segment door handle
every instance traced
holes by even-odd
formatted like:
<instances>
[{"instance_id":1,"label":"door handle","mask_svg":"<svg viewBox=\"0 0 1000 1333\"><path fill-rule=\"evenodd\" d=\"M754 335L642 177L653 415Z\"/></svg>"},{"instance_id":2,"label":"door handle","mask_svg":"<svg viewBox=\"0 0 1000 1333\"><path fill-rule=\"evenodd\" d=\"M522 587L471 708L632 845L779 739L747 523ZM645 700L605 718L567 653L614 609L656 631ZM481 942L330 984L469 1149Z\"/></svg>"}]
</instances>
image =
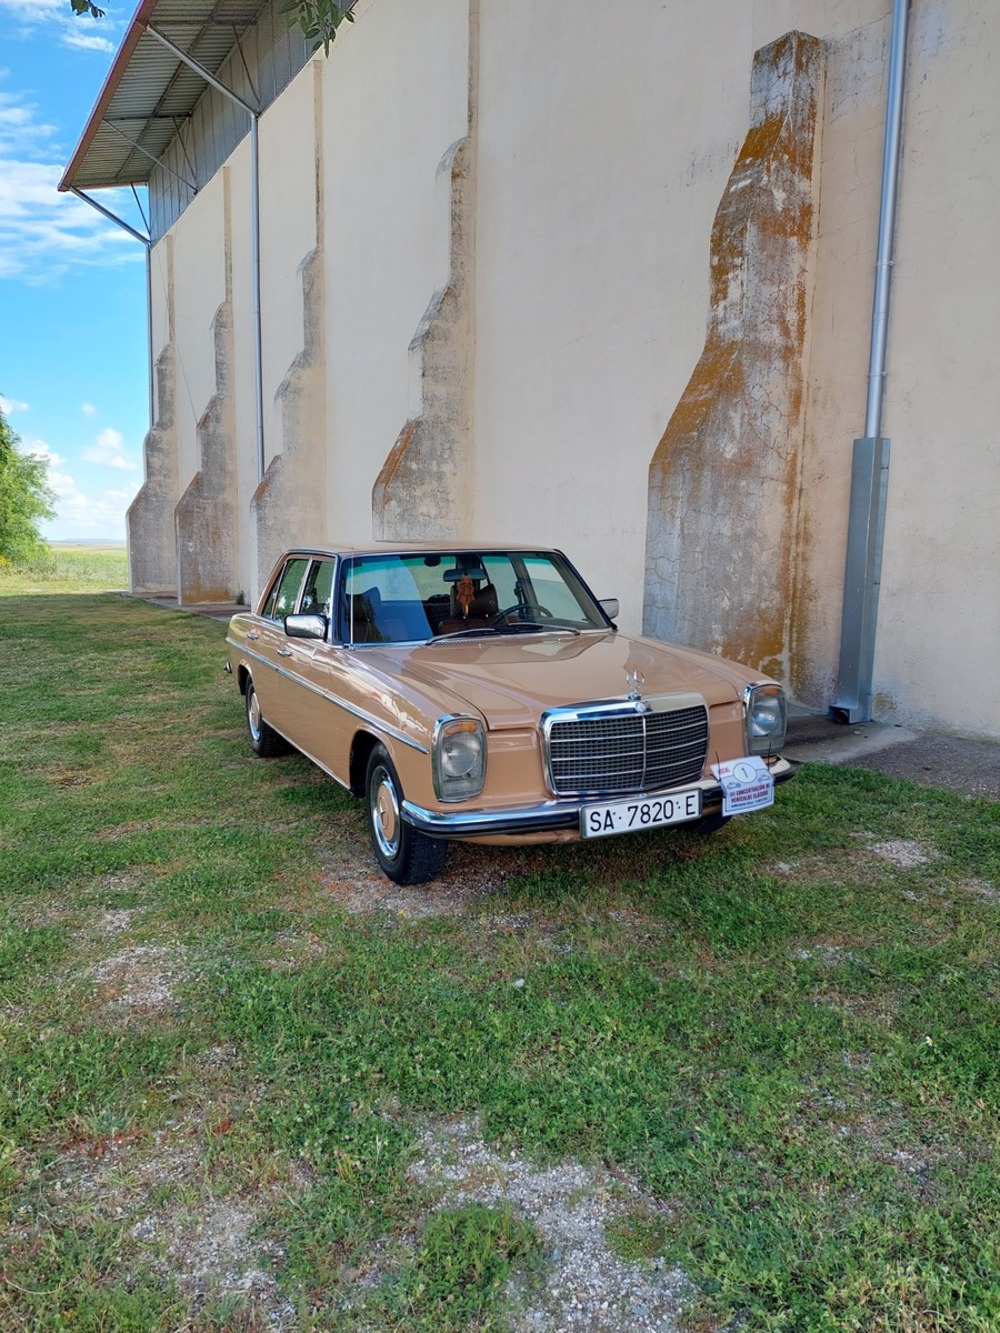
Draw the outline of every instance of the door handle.
<instances>
[{"instance_id":1,"label":"door handle","mask_svg":"<svg viewBox=\"0 0 1000 1333\"><path fill-rule=\"evenodd\" d=\"M277 655L284 657L288 657L292 656L292 649L285 647L281 647L277 649Z\"/></svg>"},{"instance_id":2,"label":"door handle","mask_svg":"<svg viewBox=\"0 0 1000 1333\"><path fill-rule=\"evenodd\" d=\"M254 629L247 630L247 638L251 640L257 640L260 638L260 634L258 630Z\"/></svg>"}]
</instances>

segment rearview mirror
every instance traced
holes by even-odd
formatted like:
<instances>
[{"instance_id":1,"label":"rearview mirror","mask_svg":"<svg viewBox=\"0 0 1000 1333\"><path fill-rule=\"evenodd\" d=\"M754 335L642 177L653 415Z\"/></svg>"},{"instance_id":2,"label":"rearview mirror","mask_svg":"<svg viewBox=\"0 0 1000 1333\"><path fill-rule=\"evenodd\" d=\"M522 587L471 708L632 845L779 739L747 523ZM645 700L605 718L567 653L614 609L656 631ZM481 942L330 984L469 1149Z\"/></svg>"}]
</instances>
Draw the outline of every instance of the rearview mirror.
<instances>
[{"instance_id":1,"label":"rearview mirror","mask_svg":"<svg viewBox=\"0 0 1000 1333\"><path fill-rule=\"evenodd\" d=\"M610 619L616 619L620 612L619 599L617 598L600 599L599 604Z\"/></svg>"},{"instance_id":2,"label":"rearview mirror","mask_svg":"<svg viewBox=\"0 0 1000 1333\"><path fill-rule=\"evenodd\" d=\"M305 639L324 640L326 636L327 622L326 617L320 614L310 613L288 615L284 619L284 625L286 636Z\"/></svg>"}]
</instances>

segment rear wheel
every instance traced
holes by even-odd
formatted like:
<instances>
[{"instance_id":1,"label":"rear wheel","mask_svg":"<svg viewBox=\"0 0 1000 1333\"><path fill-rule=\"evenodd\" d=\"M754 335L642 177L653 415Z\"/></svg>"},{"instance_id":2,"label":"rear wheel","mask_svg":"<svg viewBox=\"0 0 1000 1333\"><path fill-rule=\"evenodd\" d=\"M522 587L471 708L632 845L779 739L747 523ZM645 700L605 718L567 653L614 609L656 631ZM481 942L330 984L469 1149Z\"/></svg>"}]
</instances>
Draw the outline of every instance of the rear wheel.
<instances>
[{"instance_id":1,"label":"rear wheel","mask_svg":"<svg viewBox=\"0 0 1000 1333\"><path fill-rule=\"evenodd\" d=\"M287 752L289 747L284 738L263 719L258 698L252 679L248 676L244 696L246 712L247 731L251 747L258 756L266 758L274 757Z\"/></svg>"},{"instance_id":2,"label":"rear wheel","mask_svg":"<svg viewBox=\"0 0 1000 1333\"><path fill-rule=\"evenodd\" d=\"M402 820L403 793L397 773L385 748L377 744L369 758L366 781L366 810L372 847L375 857L384 873L397 884L408 885L424 883L438 875L443 868L447 854L447 842L428 838Z\"/></svg>"}]
</instances>

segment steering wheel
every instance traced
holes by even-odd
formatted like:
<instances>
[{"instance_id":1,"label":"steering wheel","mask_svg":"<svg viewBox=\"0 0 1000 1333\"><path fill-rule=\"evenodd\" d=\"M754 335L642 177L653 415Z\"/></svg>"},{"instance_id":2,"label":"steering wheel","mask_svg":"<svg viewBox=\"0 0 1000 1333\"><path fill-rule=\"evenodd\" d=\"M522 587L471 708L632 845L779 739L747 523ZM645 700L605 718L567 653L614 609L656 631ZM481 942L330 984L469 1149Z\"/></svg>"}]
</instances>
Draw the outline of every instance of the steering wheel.
<instances>
[{"instance_id":1,"label":"steering wheel","mask_svg":"<svg viewBox=\"0 0 1000 1333\"><path fill-rule=\"evenodd\" d=\"M527 611L532 619L537 613L548 618L553 618L551 611L542 605L535 606L522 602L518 602L496 613L491 620L491 626L497 626L505 621L508 616Z\"/></svg>"}]
</instances>

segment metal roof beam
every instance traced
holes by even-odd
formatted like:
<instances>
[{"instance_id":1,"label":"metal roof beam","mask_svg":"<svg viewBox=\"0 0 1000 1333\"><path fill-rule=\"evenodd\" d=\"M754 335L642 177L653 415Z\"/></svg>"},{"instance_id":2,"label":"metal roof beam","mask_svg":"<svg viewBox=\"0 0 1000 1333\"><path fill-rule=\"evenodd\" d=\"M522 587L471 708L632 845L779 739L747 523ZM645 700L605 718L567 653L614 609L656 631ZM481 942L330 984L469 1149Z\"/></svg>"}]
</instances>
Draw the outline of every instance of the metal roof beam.
<instances>
[{"instance_id":1,"label":"metal roof beam","mask_svg":"<svg viewBox=\"0 0 1000 1333\"><path fill-rule=\"evenodd\" d=\"M259 136L258 131L260 108L252 106L156 28L147 19L142 23L146 32L164 45L179 60L199 74L209 86L245 110L250 119L250 157L251 289L255 382L256 435L258 462L258 481L263 480L266 468L264 429L262 334L261 309L260 196Z\"/></svg>"},{"instance_id":2,"label":"metal roof beam","mask_svg":"<svg viewBox=\"0 0 1000 1333\"><path fill-rule=\"evenodd\" d=\"M105 120L104 124L116 133L135 150L196 194L199 190L196 183L182 176L171 168L160 158L149 152L137 142L124 133L117 124L109 120ZM170 119L166 117L162 119Z\"/></svg>"},{"instance_id":3,"label":"metal roof beam","mask_svg":"<svg viewBox=\"0 0 1000 1333\"><path fill-rule=\"evenodd\" d=\"M221 94L241 106L252 118L260 114L260 107L255 107L248 103L203 66L193 57L150 23L146 22L144 26L146 32L155 38L182 62L197 73L212 87Z\"/></svg>"},{"instance_id":4,"label":"metal roof beam","mask_svg":"<svg viewBox=\"0 0 1000 1333\"><path fill-rule=\"evenodd\" d=\"M75 186L69 186L70 192L92 207L106 218L113 222L147 247L151 244L150 238L131 226L109 209L88 195L82 190Z\"/></svg>"},{"instance_id":5,"label":"metal roof beam","mask_svg":"<svg viewBox=\"0 0 1000 1333\"><path fill-rule=\"evenodd\" d=\"M106 207L86 194L83 190L75 186L69 186L69 192L79 198L142 244L145 253L146 317L147 352L147 383L149 420L151 425L154 419L154 394L152 349L153 343L152 310L151 242L149 237L144 235Z\"/></svg>"}]
</instances>

